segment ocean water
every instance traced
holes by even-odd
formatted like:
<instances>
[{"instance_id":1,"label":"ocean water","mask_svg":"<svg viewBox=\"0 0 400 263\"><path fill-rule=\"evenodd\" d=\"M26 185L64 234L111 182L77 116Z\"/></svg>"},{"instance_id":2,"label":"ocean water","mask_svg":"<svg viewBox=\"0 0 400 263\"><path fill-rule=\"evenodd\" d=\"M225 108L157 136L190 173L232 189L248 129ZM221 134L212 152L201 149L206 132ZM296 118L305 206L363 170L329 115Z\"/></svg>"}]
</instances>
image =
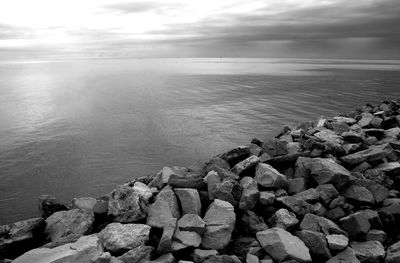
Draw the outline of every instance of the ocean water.
<instances>
[{"instance_id":1,"label":"ocean water","mask_svg":"<svg viewBox=\"0 0 400 263\"><path fill-rule=\"evenodd\" d=\"M321 115L330 116L350 111L368 102L376 103L382 100L400 97L400 61L323 60L265 59L140 59L108 60L101 60L0 62L0 224L37 216L37 197L42 194L51 194L68 203L73 197L98 196L109 192L117 185L139 176L158 172L164 165L188 165L239 145L247 144L253 137L266 138L274 135L283 125L318 119Z\"/></svg>"}]
</instances>

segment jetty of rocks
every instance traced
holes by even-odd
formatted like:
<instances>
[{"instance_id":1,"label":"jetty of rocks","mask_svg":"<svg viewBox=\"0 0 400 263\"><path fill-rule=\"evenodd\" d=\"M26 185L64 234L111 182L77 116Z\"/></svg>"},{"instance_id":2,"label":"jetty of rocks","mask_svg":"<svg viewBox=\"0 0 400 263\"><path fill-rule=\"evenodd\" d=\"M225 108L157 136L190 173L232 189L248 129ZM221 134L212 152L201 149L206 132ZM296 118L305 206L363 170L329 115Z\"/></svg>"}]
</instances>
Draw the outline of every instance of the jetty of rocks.
<instances>
[{"instance_id":1,"label":"jetty of rocks","mask_svg":"<svg viewBox=\"0 0 400 263\"><path fill-rule=\"evenodd\" d=\"M330 118L322 118L316 122L305 122L292 127L285 126L275 138L264 140L253 138L248 146L241 146L188 167L165 166L158 174L138 178L119 186L110 193L99 198L85 197L73 199L72 204L64 204L51 196L41 196L39 200L40 217L0 226L0 257L3 262L27 263L76 262L111 263L140 263L144 262L165 263L181 262L210 263L248 263L299 262L400 263L400 100L390 100L375 106L369 104L350 113Z\"/></svg>"}]
</instances>

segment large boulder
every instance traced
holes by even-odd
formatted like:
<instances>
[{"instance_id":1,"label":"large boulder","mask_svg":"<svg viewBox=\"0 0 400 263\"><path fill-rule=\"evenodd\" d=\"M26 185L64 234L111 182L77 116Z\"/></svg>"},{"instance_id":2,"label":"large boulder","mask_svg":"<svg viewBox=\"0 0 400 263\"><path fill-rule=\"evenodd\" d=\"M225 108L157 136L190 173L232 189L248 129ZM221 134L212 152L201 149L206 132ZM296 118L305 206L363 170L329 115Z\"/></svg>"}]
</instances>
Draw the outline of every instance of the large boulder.
<instances>
[{"instance_id":1,"label":"large boulder","mask_svg":"<svg viewBox=\"0 0 400 263\"><path fill-rule=\"evenodd\" d=\"M225 247L230 241L232 232L234 228L236 217L233 206L228 202L217 199L216 198L212 204L209 207L203 219L206 224L206 231L203 237L202 241L201 246L206 249L212 249L219 250Z\"/></svg>"},{"instance_id":2,"label":"large boulder","mask_svg":"<svg viewBox=\"0 0 400 263\"><path fill-rule=\"evenodd\" d=\"M382 262L385 257L385 250L382 244L378 241L367 241L363 242L352 242L351 241L350 246L355 252L357 257L360 261L362 263L378 263Z\"/></svg>"},{"instance_id":3,"label":"large boulder","mask_svg":"<svg viewBox=\"0 0 400 263\"><path fill-rule=\"evenodd\" d=\"M124 223L135 222L146 218L147 214L147 209L148 203L141 193L129 186L121 185L116 188L110 195L108 207L108 215L113 218L114 221Z\"/></svg>"},{"instance_id":4,"label":"large boulder","mask_svg":"<svg viewBox=\"0 0 400 263\"><path fill-rule=\"evenodd\" d=\"M270 165L268 164L263 163L259 163L256 168L255 178L254 178L257 183L263 187L276 189L283 188L287 187L288 183L286 176L282 174Z\"/></svg>"},{"instance_id":5,"label":"large boulder","mask_svg":"<svg viewBox=\"0 0 400 263\"><path fill-rule=\"evenodd\" d=\"M168 203L169 208L170 207L172 214L173 217L176 218L180 218L181 216L179 203L177 198L173 190L168 186L166 186L157 194L156 201L157 201L160 199Z\"/></svg>"},{"instance_id":6,"label":"large boulder","mask_svg":"<svg viewBox=\"0 0 400 263\"><path fill-rule=\"evenodd\" d=\"M400 240L392 245L387 249L385 263L396 263L400 262Z\"/></svg>"},{"instance_id":7,"label":"large boulder","mask_svg":"<svg viewBox=\"0 0 400 263\"><path fill-rule=\"evenodd\" d=\"M93 212L87 210L81 209L74 209L70 210L64 211L59 211L53 214L46 219L46 223L45 234L50 241L55 242L59 242L68 238L73 237L79 237L86 234L90 233L94 220L94 216Z\"/></svg>"},{"instance_id":8,"label":"large boulder","mask_svg":"<svg viewBox=\"0 0 400 263\"><path fill-rule=\"evenodd\" d=\"M256 233L257 239L264 250L275 260L279 262L287 260L295 260L299 262L312 262L309 250L305 245L298 237L294 236L285 230L281 228L273 228Z\"/></svg>"},{"instance_id":9,"label":"large boulder","mask_svg":"<svg viewBox=\"0 0 400 263\"><path fill-rule=\"evenodd\" d=\"M82 263L91 262L92 258L100 255L103 253L102 246L100 245L98 237L95 235L91 235L89 236L84 236L80 237L77 241L73 243L69 243L53 248L46 248L44 247L31 250L20 256L12 262L19 263L54 263L67 262Z\"/></svg>"},{"instance_id":10,"label":"large boulder","mask_svg":"<svg viewBox=\"0 0 400 263\"><path fill-rule=\"evenodd\" d=\"M182 214L195 214L200 215L201 213L201 202L199 194L197 190L196 189L188 188L177 188L176 187L175 192L180 202L182 209Z\"/></svg>"},{"instance_id":11,"label":"large boulder","mask_svg":"<svg viewBox=\"0 0 400 263\"><path fill-rule=\"evenodd\" d=\"M3 257L7 257L12 258L34 247L42 242L42 233L45 227L45 222L43 218L33 218L29 219L13 223L13 224L4 225L0 226L0 254Z\"/></svg>"},{"instance_id":12,"label":"large boulder","mask_svg":"<svg viewBox=\"0 0 400 263\"><path fill-rule=\"evenodd\" d=\"M252 210L256 205L260 195L260 193L258 189L257 182L251 177L245 176L240 180L240 184L242 188L242 194L239 203L239 208L245 210Z\"/></svg>"},{"instance_id":13,"label":"large boulder","mask_svg":"<svg viewBox=\"0 0 400 263\"><path fill-rule=\"evenodd\" d=\"M115 223L111 223L105 227L98 235L103 245L106 250L112 253L118 253L130 250L143 244L149 240L150 226L142 224L127 224Z\"/></svg>"},{"instance_id":14,"label":"large boulder","mask_svg":"<svg viewBox=\"0 0 400 263\"><path fill-rule=\"evenodd\" d=\"M342 161L349 165L354 166L355 166L363 162L367 162L381 160L385 158L393 152L393 150L389 143L384 144L372 146L365 150L361 151L348 155L341 157Z\"/></svg>"}]
</instances>

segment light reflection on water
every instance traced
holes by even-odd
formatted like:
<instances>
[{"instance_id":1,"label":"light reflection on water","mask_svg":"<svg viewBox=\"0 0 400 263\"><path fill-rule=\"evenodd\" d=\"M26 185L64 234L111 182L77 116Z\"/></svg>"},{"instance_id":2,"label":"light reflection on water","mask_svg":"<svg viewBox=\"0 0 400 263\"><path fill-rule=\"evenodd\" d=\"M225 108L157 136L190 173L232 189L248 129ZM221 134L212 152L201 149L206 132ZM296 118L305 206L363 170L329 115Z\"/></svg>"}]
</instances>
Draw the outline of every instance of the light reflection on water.
<instances>
[{"instance_id":1,"label":"light reflection on water","mask_svg":"<svg viewBox=\"0 0 400 263\"><path fill-rule=\"evenodd\" d=\"M377 102L386 98L400 97L400 61L366 61L226 59L172 59L168 60L115 60L21 63L0 63L0 224L36 215L37 197L41 194L54 194L66 202L75 196L97 196L109 191L118 184L138 176L158 171L165 165L187 165L240 144L245 144L254 136L262 138L270 136L284 125L349 111L367 102Z\"/></svg>"}]
</instances>

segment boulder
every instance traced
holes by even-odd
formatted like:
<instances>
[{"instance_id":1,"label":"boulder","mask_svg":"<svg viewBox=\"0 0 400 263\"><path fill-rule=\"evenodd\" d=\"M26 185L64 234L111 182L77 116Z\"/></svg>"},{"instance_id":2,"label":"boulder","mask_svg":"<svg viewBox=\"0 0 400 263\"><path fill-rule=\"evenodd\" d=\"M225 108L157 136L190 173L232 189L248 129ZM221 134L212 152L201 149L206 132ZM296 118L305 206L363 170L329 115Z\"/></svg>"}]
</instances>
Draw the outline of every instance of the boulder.
<instances>
[{"instance_id":1,"label":"boulder","mask_svg":"<svg viewBox=\"0 0 400 263\"><path fill-rule=\"evenodd\" d=\"M247 210L246 212L245 210L241 218L241 220L244 234L245 233L247 233L251 235L255 235L257 232L262 231L268 229L268 227L265 223L263 218L258 216L258 215L251 211Z\"/></svg>"},{"instance_id":2,"label":"boulder","mask_svg":"<svg viewBox=\"0 0 400 263\"><path fill-rule=\"evenodd\" d=\"M205 231L205 223L201 218L201 217L196 214L186 214L181 218L179 219L178 223L178 227L180 231L190 231L198 233L200 236L204 235Z\"/></svg>"},{"instance_id":3,"label":"boulder","mask_svg":"<svg viewBox=\"0 0 400 263\"><path fill-rule=\"evenodd\" d=\"M338 254L327 261L325 262L328 263L359 263L361 262L357 259L355 251L351 248L350 249L349 247L344 250L338 253Z\"/></svg>"},{"instance_id":4,"label":"boulder","mask_svg":"<svg viewBox=\"0 0 400 263\"><path fill-rule=\"evenodd\" d=\"M95 235L88 236L84 236L80 237L77 241L73 243L69 243L59 246L52 248L47 248L43 247L34 249L29 251L15 259L13 262L18 263L52 263L67 262L82 263L91 262L91 259L102 254L103 253L102 246L100 245L98 237Z\"/></svg>"},{"instance_id":5,"label":"boulder","mask_svg":"<svg viewBox=\"0 0 400 263\"><path fill-rule=\"evenodd\" d=\"M206 188L206 184L203 180L201 174L197 173L187 173L183 175L172 174L169 179L168 184L170 186L173 188L191 188L200 190L201 189Z\"/></svg>"},{"instance_id":6,"label":"boulder","mask_svg":"<svg viewBox=\"0 0 400 263\"><path fill-rule=\"evenodd\" d=\"M327 129L325 129L321 131L314 134L314 136L320 139L325 142L329 143L330 144L339 145L343 143L343 138L337 134L337 132Z\"/></svg>"},{"instance_id":7,"label":"boulder","mask_svg":"<svg viewBox=\"0 0 400 263\"><path fill-rule=\"evenodd\" d=\"M56 197L49 195L41 195L39 198L39 211L42 217L45 219L54 213L60 211L67 210L71 209L66 205L59 201Z\"/></svg>"},{"instance_id":8,"label":"boulder","mask_svg":"<svg viewBox=\"0 0 400 263\"><path fill-rule=\"evenodd\" d=\"M148 215L146 224L152 227L161 228L163 228L166 224L167 223L174 219L169 204L162 199L157 199L154 203L149 206L148 211Z\"/></svg>"},{"instance_id":9,"label":"boulder","mask_svg":"<svg viewBox=\"0 0 400 263\"><path fill-rule=\"evenodd\" d=\"M195 232L187 231L181 231L177 228L176 227L175 232L173 238L172 247L172 251L178 251L185 248L192 247L196 248L199 247L202 241L201 236Z\"/></svg>"},{"instance_id":10,"label":"boulder","mask_svg":"<svg viewBox=\"0 0 400 263\"><path fill-rule=\"evenodd\" d=\"M299 177L301 178L297 178L289 179L288 182L288 191L287 189L288 194L295 194L306 190L306 183L305 178L303 178Z\"/></svg>"},{"instance_id":11,"label":"boulder","mask_svg":"<svg viewBox=\"0 0 400 263\"><path fill-rule=\"evenodd\" d=\"M158 245L157 252L158 254L166 253L170 252L172 249L172 240L175 232L177 220L178 219L172 218L170 221L166 222L163 228L163 232Z\"/></svg>"},{"instance_id":12,"label":"boulder","mask_svg":"<svg viewBox=\"0 0 400 263\"><path fill-rule=\"evenodd\" d=\"M396 263L400 262L400 241L397 242L393 244L387 249L385 263Z\"/></svg>"},{"instance_id":13,"label":"boulder","mask_svg":"<svg viewBox=\"0 0 400 263\"><path fill-rule=\"evenodd\" d=\"M253 170L260 161L259 157L253 155L238 163L232 168L232 172L236 173L237 175L242 176L247 174Z\"/></svg>"},{"instance_id":14,"label":"boulder","mask_svg":"<svg viewBox=\"0 0 400 263\"><path fill-rule=\"evenodd\" d=\"M274 138L270 138L272 139L269 139L262 144L262 148L263 152L268 154L268 155L272 157L279 156L287 154L287 146L288 142L286 141Z\"/></svg>"},{"instance_id":15,"label":"boulder","mask_svg":"<svg viewBox=\"0 0 400 263\"><path fill-rule=\"evenodd\" d=\"M168 186L166 186L158 193L156 197L156 201L158 201L160 199L168 203L169 208L170 207L172 215L175 218L180 218L181 216L179 203L177 198L173 190Z\"/></svg>"},{"instance_id":16,"label":"boulder","mask_svg":"<svg viewBox=\"0 0 400 263\"><path fill-rule=\"evenodd\" d=\"M318 232L306 230L301 230L303 231L298 231L296 232L296 236L300 238L308 248L309 249L312 256L313 260L317 260L316 259L325 261L330 258L331 258L331 254L324 234Z\"/></svg>"},{"instance_id":17,"label":"boulder","mask_svg":"<svg viewBox=\"0 0 400 263\"><path fill-rule=\"evenodd\" d=\"M216 256L219 254L218 251L214 250L209 250L195 249L193 253L192 252L192 256L194 263L201 263L205 261L205 260L211 256Z\"/></svg>"},{"instance_id":18,"label":"boulder","mask_svg":"<svg viewBox=\"0 0 400 263\"><path fill-rule=\"evenodd\" d=\"M152 199L153 193L150 188L145 184L141 182L138 181L134 183L133 187L132 187L135 192L139 193L139 194L146 202L150 202L149 201L151 197Z\"/></svg>"},{"instance_id":19,"label":"boulder","mask_svg":"<svg viewBox=\"0 0 400 263\"><path fill-rule=\"evenodd\" d=\"M213 249L218 250L223 248L229 243L233 229L235 224L236 216L234 211L234 207L228 202L217 199L216 198L212 204L209 207L203 219L206 224L206 231L203 237L202 244L201 244L204 249Z\"/></svg>"},{"instance_id":20,"label":"boulder","mask_svg":"<svg viewBox=\"0 0 400 263\"><path fill-rule=\"evenodd\" d=\"M281 228L272 228L257 233L256 235L259 242L262 248L275 260L279 262L286 260L296 260L299 262L312 262L311 257L308 249L303 242L298 237L294 236L285 230Z\"/></svg>"},{"instance_id":21,"label":"boulder","mask_svg":"<svg viewBox=\"0 0 400 263\"><path fill-rule=\"evenodd\" d=\"M380 204L381 203L389 196L389 190L381 184L377 183L373 183L373 184L367 186L368 191L370 191L374 198L376 203Z\"/></svg>"},{"instance_id":22,"label":"boulder","mask_svg":"<svg viewBox=\"0 0 400 263\"><path fill-rule=\"evenodd\" d=\"M333 234L342 234L347 236L347 233L336 224L330 220L326 218L311 214L306 214L300 225L300 229L303 230L307 230L311 231L320 232L326 235Z\"/></svg>"},{"instance_id":23,"label":"boulder","mask_svg":"<svg viewBox=\"0 0 400 263\"><path fill-rule=\"evenodd\" d=\"M378 241L383 244L386 240L387 238L387 234L382 230L374 229L370 229L366 235L365 236L365 240L368 241Z\"/></svg>"},{"instance_id":24,"label":"boulder","mask_svg":"<svg viewBox=\"0 0 400 263\"><path fill-rule=\"evenodd\" d=\"M348 132L343 132L341 135L345 141L349 142L350 143L362 143L364 141L364 137L360 134L353 131L346 131Z\"/></svg>"},{"instance_id":25,"label":"boulder","mask_svg":"<svg viewBox=\"0 0 400 263\"><path fill-rule=\"evenodd\" d=\"M87 210L81 209L71 209L73 210L61 211L56 212L46 219L46 223L45 234L50 241L55 242L59 242L72 236L77 237L90 233L92 229L92 225L94 221L94 216L93 212Z\"/></svg>"},{"instance_id":26,"label":"boulder","mask_svg":"<svg viewBox=\"0 0 400 263\"><path fill-rule=\"evenodd\" d=\"M249 157L250 153L250 148L246 146L240 146L238 147L233 149L227 152L220 155L219 157L229 163L230 167L232 167L238 163L239 162Z\"/></svg>"},{"instance_id":27,"label":"boulder","mask_svg":"<svg viewBox=\"0 0 400 263\"><path fill-rule=\"evenodd\" d=\"M212 170L213 171L208 172L205 178L204 179L207 183L207 185L208 197L211 201L215 199L214 194L218 189L218 185L220 184L221 180L221 178L216 171Z\"/></svg>"},{"instance_id":28,"label":"boulder","mask_svg":"<svg viewBox=\"0 0 400 263\"><path fill-rule=\"evenodd\" d=\"M148 203L139 192L135 190L131 187L122 185L113 190L110 196L108 207L108 215L116 222L127 223L131 222L135 222L146 218L147 214L147 207Z\"/></svg>"},{"instance_id":29,"label":"boulder","mask_svg":"<svg viewBox=\"0 0 400 263\"><path fill-rule=\"evenodd\" d=\"M287 181L286 176L277 171L277 170L270 165L263 163L259 163L256 168L255 178L254 178L257 183L264 187L276 189L283 188L287 187L288 182Z\"/></svg>"},{"instance_id":30,"label":"boulder","mask_svg":"<svg viewBox=\"0 0 400 263\"><path fill-rule=\"evenodd\" d=\"M168 182L171 175L176 173L169 167L163 167L163 168L155 177L149 184L149 187L157 187L158 189L162 189Z\"/></svg>"},{"instance_id":31,"label":"boulder","mask_svg":"<svg viewBox=\"0 0 400 263\"><path fill-rule=\"evenodd\" d=\"M346 188L341 192L344 197L350 202L352 202L359 205L373 205L375 202L374 196L372 194L368 189L362 186L352 184Z\"/></svg>"},{"instance_id":32,"label":"boulder","mask_svg":"<svg viewBox=\"0 0 400 263\"><path fill-rule=\"evenodd\" d=\"M355 241L350 243L350 247L354 250L357 257L360 261L362 263L378 263L382 262L385 257L385 251L383 246L379 241L375 241L355 242Z\"/></svg>"},{"instance_id":33,"label":"boulder","mask_svg":"<svg viewBox=\"0 0 400 263\"><path fill-rule=\"evenodd\" d=\"M194 214L201 215L201 203L199 194L197 190L196 189L188 188L177 188L176 187L175 192L180 202L182 209L182 214Z\"/></svg>"},{"instance_id":34,"label":"boulder","mask_svg":"<svg viewBox=\"0 0 400 263\"><path fill-rule=\"evenodd\" d=\"M149 240L150 226L142 224L129 224L113 223L109 223L98 235L100 240L105 249L106 250L112 253L118 253L130 250L143 244Z\"/></svg>"},{"instance_id":35,"label":"boulder","mask_svg":"<svg viewBox=\"0 0 400 263\"><path fill-rule=\"evenodd\" d=\"M331 184L322 184L317 187L316 190L319 194L320 199L323 205L328 207L331 201L339 196L339 194L335 187Z\"/></svg>"},{"instance_id":36,"label":"boulder","mask_svg":"<svg viewBox=\"0 0 400 263\"><path fill-rule=\"evenodd\" d=\"M348 245L349 240L346 236L342 235L333 234L331 235L327 235L326 238L329 248L334 251L341 251L345 249Z\"/></svg>"},{"instance_id":37,"label":"boulder","mask_svg":"<svg viewBox=\"0 0 400 263\"><path fill-rule=\"evenodd\" d=\"M341 220L340 218L340 223L344 230L348 233L350 237L354 239L358 239L366 235L369 230L371 227L369 220L365 215L360 212L356 212L356 213L350 215L342 218Z\"/></svg>"},{"instance_id":38,"label":"boulder","mask_svg":"<svg viewBox=\"0 0 400 263\"><path fill-rule=\"evenodd\" d=\"M256 205L260 195L260 193L257 186L257 182L251 177L245 176L240 180L240 184L242 188L242 194L239 203L239 208L245 210L252 210Z\"/></svg>"},{"instance_id":39,"label":"boulder","mask_svg":"<svg viewBox=\"0 0 400 263\"><path fill-rule=\"evenodd\" d=\"M400 171L400 163L398 162L384 162L386 163L382 163L374 167L375 170L380 171L387 173L391 173Z\"/></svg>"},{"instance_id":40,"label":"boulder","mask_svg":"<svg viewBox=\"0 0 400 263\"><path fill-rule=\"evenodd\" d=\"M286 209L279 209L279 210L275 212L275 214L271 217L270 221L271 225L275 227L279 227L285 229L294 229L295 227L299 222L299 221L294 213L290 212Z\"/></svg>"},{"instance_id":41,"label":"boulder","mask_svg":"<svg viewBox=\"0 0 400 263\"><path fill-rule=\"evenodd\" d=\"M154 250L154 248L150 246L141 245L139 246L134 248L130 250L122 255L118 257L118 259L125 263L129 263L133 262L138 263L143 263L150 260L153 254Z\"/></svg>"},{"instance_id":42,"label":"boulder","mask_svg":"<svg viewBox=\"0 0 400 263\"><path fill-rule=\"evenodd\" d=\"M205 174L206 174L213 170L217 172L216 169L217 167L221 169L229 170L230 168L230 167L229 163L225 160L219 157L215 156L210 159L203 164L203 170Z\"/></svg>"},{"instance_id":43,"label":"boulder","mask_svg":"<svg viewBox=\"0 0 400 263\"><path fill-rule=\"evenodd\" d=\"M363 162L368 162L380 160L384 159L386 157L393 152L393 150L389 143L380 145L372 146L365 150L361 151L348 155L342 157L341 160L347 164L353 166L355 166Z\"/></svg>"},{"instance_id":44,"label":"boulder","mask_svg":"<svg viewBox=\"0 0 400 263\"><path fill-rule=\"evenodd\" d=\"M349 182L350 178L350 172L330 158L313 158L310 165L309 169L310 173L315 181L320 185L329 183L334 185L338 190L344 186Z\"/></svg>"},{"instance_id":45,"label":"boulder","mask_svg":"<svg viewBox=\"0 0 400 263\"><path fill-rule=\"evenodd\" d=\"M219 199L230 203L235 207L238 203L240 199L242 190L240 185L236 180L230 179L225 179L221 181L223 182L218 183L215 188L212 188L212 192L208 194L212 196L213 197L209 200Z\"/></svg>"},{"instance_id":46,"label":"boulder","mask_svg":"<svg viewBox=\"0 0 400 263\"><path fill-rule=\"evenodd\" d=\"M13 258L18 255L41 244L42 240L42 233L45 228L46 223L43 218L34 218L16 222L11 224L5 225L0 226L0 255L2 255L0 258Z\"/></svg>"}]
</instances>

